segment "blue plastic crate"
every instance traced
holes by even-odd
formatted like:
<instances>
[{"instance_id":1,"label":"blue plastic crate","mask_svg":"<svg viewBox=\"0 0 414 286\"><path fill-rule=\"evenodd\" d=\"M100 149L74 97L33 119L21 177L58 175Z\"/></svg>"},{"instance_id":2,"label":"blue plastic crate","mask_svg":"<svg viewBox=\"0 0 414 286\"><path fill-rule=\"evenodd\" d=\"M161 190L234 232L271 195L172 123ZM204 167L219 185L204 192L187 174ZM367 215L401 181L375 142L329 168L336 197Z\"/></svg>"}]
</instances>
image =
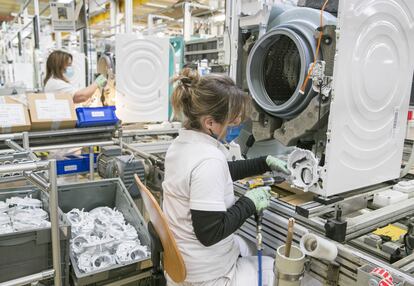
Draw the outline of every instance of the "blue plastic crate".
<instances>
[{"instance_id":1,"label":"blue plastic crate","mask_svg":"<svg viewBox=\"0 0 414 286\"><path fill-rule=\"evenodd\" d=\"M72 174L89 172L89 154L83 154L79 156L74 155L66 156L64 160L59 160L56 162L57 166L57 175L65 175ZM94 154L94 166L96 163L96 159L98 154Z\"/></svg>"},{"instance_id":2,"label":"blue plastic crate","mask_svg":"<svg viewBox=\"0 0 414 286\"><path fill-rule=\"evenodd\" d=\"M77 108L76 111L78 119L77 127L87 127L106 126L113 125L117 124L119 120L116 115L115 112L116 109L115 106L107 106L105 107L85 107Z\"/></svg>"}]
</instances>

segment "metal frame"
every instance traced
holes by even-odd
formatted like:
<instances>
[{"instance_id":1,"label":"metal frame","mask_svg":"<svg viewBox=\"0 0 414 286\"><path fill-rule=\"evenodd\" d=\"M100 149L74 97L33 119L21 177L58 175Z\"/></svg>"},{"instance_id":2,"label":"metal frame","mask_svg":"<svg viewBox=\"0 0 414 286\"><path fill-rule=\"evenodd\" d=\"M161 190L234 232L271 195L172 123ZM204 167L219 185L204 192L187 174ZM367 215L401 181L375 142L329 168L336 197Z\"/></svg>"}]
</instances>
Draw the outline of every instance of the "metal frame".
<instances>
[{"instance_id":1,"label":"metal frame","mask_svg":"<svg viewBox=\"0 0 414 286\"><path fill-rule=\"evenodd\" d=\"M112 126L105 126L107 127L80 128L64 130L33 132L28 133L28 132L21 133L7 134L0 135L0 142L3 141L11 149L4 150L0 150L0 156L8 153L15 148L12 147L20 146L19 152L24 154L28 153L31 156L37 157L31 152L42 152L54 150L76 148L88 148L89 152L89 179L94 181L94 160L93 162L94 147L99 147L112 145L115 144L113 140L94 141L77 143L57 144L51 144L32 147L29 146L29 138L34 138L39 139L46 144L54 139L54 137L65 136L87 135L88 133L95 132L105 133L108 132L113 133L116 129ZM23 148L13 141L14 140L22 140ZM15 178L20 179L21 177Z\"/></svg>"},{"instance_id":2,"label":"metal frame","mask_svg":"<svg viewBox=\"0 0 414 286\"><path fill-rule=\"evenodd\" d=\"M27 133L20 134L13 134L17 138L23 138L23 148L11 139L6 139L5 143L13 150L16 155L26 157L27 162L20 163L2 166L0 166L0 173L19 172L23 172L23 176L34 185L43 191L49 193L49 211L51 227L52 249L53 269L48 270L38 273L3 283L0 285L21 285L43 280L50 277L54 277L54 285L58 286L62 285L61 254L60 249L58 205L57 179L56 166L56 160L43 161L39 161L29 148L25 149L24 147L29 147L29 138ZM48 171L49 177L48 179L37 172ZM1 154L0 156L0 160L2 160Z\"/></svg>"}]
</instances>

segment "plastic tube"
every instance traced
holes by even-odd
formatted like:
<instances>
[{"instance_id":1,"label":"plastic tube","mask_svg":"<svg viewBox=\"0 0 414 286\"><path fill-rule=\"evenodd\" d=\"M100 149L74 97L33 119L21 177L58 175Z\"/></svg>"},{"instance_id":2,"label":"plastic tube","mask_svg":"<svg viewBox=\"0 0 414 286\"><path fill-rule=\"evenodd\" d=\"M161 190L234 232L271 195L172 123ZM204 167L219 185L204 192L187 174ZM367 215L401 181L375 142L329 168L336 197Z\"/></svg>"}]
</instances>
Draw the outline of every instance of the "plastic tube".
<instances>
[{"instance_id":1,"label":"plastic tube","mask_svg":"<svg viewBox=\"0 0 414 286\"><path fill-rule=\"evenodd\" d=\"M262 282L262 276L263 272L262 267L262 250L258 250L258 286L262 286L263 285Z\"/></svg>"},{"instance_id":2,"label":"plastic tube","mask_svg":"<svg viewBox=\"0 0 414 286\"><path fill-rule=\"evenodd\" d=\"M302 237L300 243L300 247L304 254L313 257L330 261L334 261L338 254L338 250L336 246L333 242L327 240L310 233L308 233Z\"/></svg>"}]
</instances>

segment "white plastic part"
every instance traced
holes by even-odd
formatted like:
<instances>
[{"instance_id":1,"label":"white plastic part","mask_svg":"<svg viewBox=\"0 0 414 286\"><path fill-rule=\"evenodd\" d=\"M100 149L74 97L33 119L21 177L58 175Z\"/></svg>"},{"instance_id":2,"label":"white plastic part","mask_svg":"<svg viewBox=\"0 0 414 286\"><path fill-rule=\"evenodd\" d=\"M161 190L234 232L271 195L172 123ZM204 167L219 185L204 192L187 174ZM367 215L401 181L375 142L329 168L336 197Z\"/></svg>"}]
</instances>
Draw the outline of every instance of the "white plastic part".
<instances>
[{"instance_id":1,"label":"white plastic part","mask_svg":"<svg viewBox=\"0 0 414 286\"><path fill-rule=\"evenodd\" d=\"M300 247L304 254L315 258L322 259L330 261L334 261L338 254L338 250L336 246L333 242L329 241L314 234L308 233L303 236L300 241Z\"/></svg>"},{"instance_id":2,"label":"white plastic part","mask_svg":"<svg viewBox=\"0 0 414 286\"><path fill-rule=\"evenodd\" d=\"M393 190L386 190L386 191L378 193L374 195L373 204L379 207L383 207L394 204L401 201L408 199L408 194Z\"/></svg>"},{"instance_id":3,"label":"white plastic part","mask_svg":"<svg viewBox=\"0 0 414 286\"><path fill-rule=\"evenodd\" d=\"M72 233L71 248L80 270L86 273L118 264L146 257L149 255L147 246L143 246L138 238L138 234L135 228L131 225L126 223L124 216L120 211L106 207L98 207L86 213L82 210L74 209L67 213L68 220L72 223Z\"/></svg>"},{"instance_id":4,"label":"white plastic part","mask_svg":"<svg viewBox=\"0 0 414 286\"><path fill-rule=\"evenodd\" d=\"M242 160L243 158L241 152L241 150L240 145L233 141L231 141L228 145L229 152L228 153L228 157L227 159L231 161L238 160Z\"/></svg>"},{"instance_id":5,"label":"white plastic part","mask_svg":"<svg viewBox=\"0 0 414 286\"><path fill-rule=\"evenodd\" d=\"M397 184L394 187L393 185L393 190L409 194L412 194L414 191L414 180L410 180L412 181L402 181Z\"/></svg>"},{"instance_id":6,"label":"white plastic part","mask_svg":"<svg viewBox=\"0 0 414 286\"><path fill-rule=\"evenodd\" d=\"M323 190L317 193L327 197L397 178L400 174L407 116L414 64L414 1L410 0L380 1L362 0L339 1L339 16L333 84L333 96L330 111L328 127L328 143L326 149L326 159Z\"/></svg>"},{"instance_id":7,"label":"white plastic part","mask_svg":"<svg viewBox=\"0 0 414 286\"><path fill-rule=\"evenodd\" d=\"M1 213L0 214L0 228L3 225L10 224L11 222L10 218L7 214Z\"/></svg>"},{"instance_id":8,"label":"white plastic part","mask_svg":"<svg viewBox=\"0 0 414 286\"><path fill-rule=\"evenodd\" d=\"M318 160L315 156L311 151L298 148L296 148L293 152L289 154L287 162L287 166L291 174L290 178L293 185L306 191L312 191L318 187L317 183L319 179Z\"/></svg>"},{"instance_id":9,"label":"white plastic part","mask_svg":"<svg viewBox=\"0 0 414 286\"><path fill-rule=\"evenodd\" d=\"M145 37L135 34L120 34L116 36L116 80L117 86L116 97L117 115L124 123L133 122L143 122L168 121L168 109L169 69L169 42L168 38L151 37Z\"/></svg>"},{"instance_id":10,"label":"white plastic part","mask_svg":"<svg viewBox=\"0 0 414 286\"><path fill-rule=\"evenodd\" d=\"M2 213L8 211L9 207L9 206L6 202L2 201L0 201L0 213Z\"/></svg>"},{"instance_id":11,"label":"white plastic part","mask_svg":"<svg viewBox=\"0 0 414 286\"><path fill-rule=\"evenodd\" d=\"M39 200L38 199L34 199L31 197L26 196L26 197L23 198L19 197L12 197L8 199L6 199L6 203L10 206L24 207L33 208L41 208L42 206L42 202Z\"/></svg>"},{"instance_id":12,"label":"white plastic part","mask_svg":"<svg viewBox=\"0 0 414 286\"><path fill-rule=\"evenodd\" d=\"M141 245L135 241L125 241L120 244L117 248L115 255L116 259L118 263L123 263L131 261L145 257L147 257L149 254L147 247Z\"/></svg>"}]
</instances>

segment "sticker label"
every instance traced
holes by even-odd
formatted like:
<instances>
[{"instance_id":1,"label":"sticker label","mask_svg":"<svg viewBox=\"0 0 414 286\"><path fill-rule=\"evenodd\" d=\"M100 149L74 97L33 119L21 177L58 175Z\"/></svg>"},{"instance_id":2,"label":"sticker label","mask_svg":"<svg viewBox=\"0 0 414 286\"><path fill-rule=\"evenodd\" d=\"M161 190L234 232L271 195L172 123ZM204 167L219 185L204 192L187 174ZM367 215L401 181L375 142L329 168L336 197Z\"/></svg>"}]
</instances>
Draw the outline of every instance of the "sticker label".
<instances>
[{"instance_id":1,"label":"sticker label","mask_svg":"<svg viewBox=\"0 0 414 286\"><path fill-rule=\"evenodd\" d=\"M392 137L394 138L397 134L399 131L398 125L399 117L399 108L397 107L395 108L394 109L394 114L392 130Z\"/></svg>"},{"instance_id":2,"label":"sticker label","mask_svg":"<svg viewBox=\"0 0 414 286\"><path fill-rule=\"evenodd\" d=\"M66 100L35 100L36 110L38 119L43 120L50 120L54 121L63 120L70 120L71 116L70 103Z\"/></svg>"},{"instance_id":3,"label":"sticker label","mask_svg":"<svg viewBox=\"0 0 414 286\"><path fill-rule=\"evenodd\" d=\"M77 169L77 165L67 165L69 166L64 166L64 171L67 172L73 171L77 171L78 167Z\"/></svg>"},{"instance_id":4,"label":"sticker label","mask_svg":"<svg viewBox=\"0 0 414 286\"><path fill-rule=\"evenodd\" d=\"M92 117L104 117L105 115L106 114L102 111L92 111L91 114Z\"/></svg>"},{"instance_id":5,"label":"sticker label","mask_svg":"<svg viewBox=\"0 0 414 286\"><path fill-rule=\"evenodd\" d=\"M21 104L3 104L1 105L0 106L0 126L3 128L21 125L26 125L26 120L23 107Z\"/></svg>"}]
</instances>

